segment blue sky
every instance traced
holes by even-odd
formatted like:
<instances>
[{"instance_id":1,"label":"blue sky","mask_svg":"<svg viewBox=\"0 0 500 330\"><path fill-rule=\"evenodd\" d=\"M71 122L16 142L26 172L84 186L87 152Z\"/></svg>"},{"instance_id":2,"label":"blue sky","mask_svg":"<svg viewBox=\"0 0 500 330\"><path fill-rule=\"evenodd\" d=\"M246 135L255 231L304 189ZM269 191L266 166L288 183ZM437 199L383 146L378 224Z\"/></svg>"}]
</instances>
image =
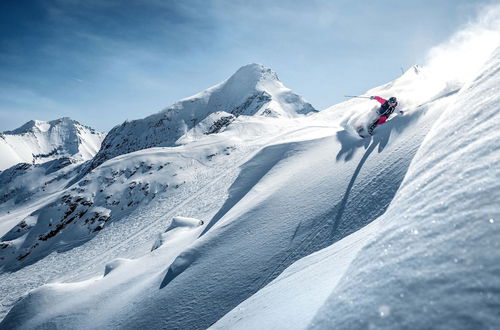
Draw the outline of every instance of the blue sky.
<instances>
[{"instance_id":1,"label":"blue sky","mask_svg":"<svg viewBox=\"0 0 500 330\"><path fill-rule=\"evenodd\" d=\"M431 47L444 41L454 32L476 16L481 6L495 1L446 0L394 1L337 1L189 0L179 1L157 0L142 1L76 0L29 1L3 0L0 4L0 131L13 129L32 119L51 120L66 116L101 130L108 130L127 119L141 118L158 111L180 99L194 94L227 78L241 66L254 62L261 63L275 70L285 85L304 97L319 110L344 100L342 95L359 93L393 79L412 64L424 62L426 54Z\"/></svg>"}]
</instances>

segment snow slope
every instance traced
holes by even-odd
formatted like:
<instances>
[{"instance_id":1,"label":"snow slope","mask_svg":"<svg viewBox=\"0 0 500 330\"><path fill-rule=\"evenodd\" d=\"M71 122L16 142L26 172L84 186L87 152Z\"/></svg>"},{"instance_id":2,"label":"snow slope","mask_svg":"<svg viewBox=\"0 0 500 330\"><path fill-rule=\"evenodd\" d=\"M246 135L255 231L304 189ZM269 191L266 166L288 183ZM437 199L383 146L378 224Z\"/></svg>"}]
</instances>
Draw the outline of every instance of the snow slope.
<instances>
[{"instance_id":1,"label":"snow slope","mask_svg":"<svg viewBox=\"0 0 500 330\"><path fill-rule=\"evenodd\" d=\"M67 183L77 172L82 163L67 157L63 157L39 164L34 164L20 163L9 168L0 173L0 237L2 236L31 213L41 207L45 201L46 202L66 188Z\"/></svg>"},{"instance_id":2,"label":"snow slope","mask_svg":"<svg viewBox=\"0 0 500 330\"><path fill-rule=\"evenodd\" d=\"M122 215L121 220L107 225L91 240L68 251L50 255L15 272L1 274L1 283L14 282L11 287L3 286L2 290L15 289L35 273L43 279L29 286L38 287L13 307L0 326L8 328L64 327L75 328L183 328L202 329L213 325L217 328L331 328L427 328L442 324L447 328L498 327L498 256L497 229L498 206L498 134L494 127L498 117L499 49L495 50L487 64L468 81L448 82L433 70L411 70L397 80L368 92L386 97L396 94L406 112L376 129L374 138L362 140L351 134L355 125L368 123L370 100L351 100L310 116L285 118L232 116L219 112L179 140L183 145L140 150L108 160L87 176L97 175L76 194L88 194L87 187L117 170L120 182L128 186L126 171L139 159L185 159L182 172L194 180L173 194L165 194ZM225 116L230 123L215 134L203 134ZM143 172L138 182L146 181L148 171ZM53 273L44 272L48 265Z\"/></svg>"},{"instance_id":3,"label":"snow slope","mask_svg":"<svg viewBox=\"0 0 500 330\"><path fill-rule=\"evenodd\" d=\"M169 218L164 218L172 209L181 208L201 190L218 189L219 198L213 202L197 201L196 210L204 218L211 212L215 213L224 200L225 190L241 162L275 137L297 127L301 109L288 103L292 99L302 102L300 98L284 87L272 71L257 65L251 65L241 69L245 77L254 72L254 88L267 88L275 97L273 108L295 112L279 118L264 114L253 116L249 104L242 108L248 115L227 113L217 110L195 126L182 137L183 144L189 143L189 147L179 146L175 147L149 148L113 158L85 175L86 170L77 165L59 170L44 164L14 168L5 173L6 201L0 205L0 226L2 237L0 253L0 265L4 273L0 274L2 291L9 293L2 296L4 306L9 306L29 289L40 285L66 272L68 264L74 265L76 274L83 269L78 264L94 263L93 267L85 267L84 271L98 268L107 261L103 255L96 261L99 242L103 243L102 250L110 250L113 245L129 241L132 233L140 227L140 241L130 243L126 248L134 255L143 250L165 225ZM139 142L144 131L137 130L134 137L127 137ZM27 189L26 181L34 179L38 175L38 180L33 180L33 189ZM34 281L30 274L34 272L38 274ZM304 102L304 109L314 109ZM124 253L122 249L114 252ZM115 224L119 219L121 224Z\"/></svg>"},{"instance_id":4,"label":"snow slope","mask_svg":"<svg viewBox=\"0 0 500 330\"><path fill-rule=\"evenodd\" d=\"M21 295L25 294L29 288L34 288L63 276L66 280L85 277L101 273L107 263L114 258L132 258L149 253L160 232L164 231L173 217L180 215L198 218L207 221L219 210L225 200L228 188L239 173L239 165L263 146L269 144L275 137L290 131L287 136L293 135L297 128L296 121L277 121L273 119L256 119L248 118L244 121L238 120L233 123L228 130L218 135L211 135L189 147L159 148L141 151L115 159L108 168L123 166L127 168L123 162L130 157L132 164L141 164L133 161L148 156L149 159L163 155L164 159L170 160L177 169L184 168L184 174L180 170L175 177L188 177L192 181L161 194L149 202L132 207L131 211L122 215L119 221L110 222L90 240L78 241L63 233L63 238L59 240L58 235L53 237L58 241L55 246L59 253L49 255L33 264L27 264L19 270L0 274L0 289L6 293L3 297L3 304L8 307ZM324 134L328 134L329 127L308 129L318 135L317 129L322 129ZM134 180L149 179L148 171ZM145 276L151 276L151 269L144 267ZM128 192L128 185L133 178L123 184L123 188ZM70 226L81 227L77 221ZM156 175L162 176L162 172L158 171ZM169 180L170 175L161 180Z\"/></svg>"},{"instance_id":5,"label":"snow slope","mask_svg":"<svg viewBox=\"0 0 500 330\"><path fill-rule=\"evenodd\" d=\"M500 256L498 236L500 232L498 221L500 214L496 201L500 198L499 134L495 123L499 120L500 88L500 47L476 78L457 94L427 135L409 169L404 181L384 214L375 221L338 243L296 262L269 285L238 306L215 324L214 329L223 328L253 329L257 327L270 328L372 328L376 329L433 328L497 328L500 323L498 312L500 298L497 294Z\"/></svg>"},{"instance_id":6,"label":"snow slope","mask_svg":"<svg viewBox=\"0 0 500 330\"><path fill-rule=\"evenodd\" d=\"M448 107L426 138L417 155L399 192L384 216L377 220L379 226L376 233L353 261L343 279L331 294L312 322L313 328L337 327L412 328L431 328L438 324L443 328L498 328L500 321L498 310L500 303L499 287L500 263L500 211L498 207L500 196L500 135L496 124L500 119L500 46L482 71L470 84L462 89L454 103Z\"/></svg>"},{"instance_id":7,"label":"snow slope","mask_svg":"<svg viewBox=\"0 0 500 330\"><path fill-rule=\"evenodd\" d=\"M84 327L133 327L158 325L168 328L205 328L271 281L296 260L330 245L361 228L384 212L397 190L413 157L432 122L433 112L449 102L449 91L435 91L441 97L425 105L409 110L406 116L396 118L380 129L373 140L360 140L334 124L338 117L335 108L313 116L288 121L289 126L281 129L290 132L268 141L235 170L226 170L227 184L219 188L226 197L202 219L205 223L201 236L183 250L154 250L169 260L160 267L155 263L143 269L140 276L131 278L119 267L113 271L123 285L119 293L115 291L110 279L95 277L89 282L51 286L35 291L5 318L5 324L13 324L25 320L28 327L55 322L64 315L65 322ZM376 90L380 95L391 94L391 88L419 79L417 74ZM39 299L62 302L48 314L39 309ZM277 118L257 119L259 126L284 121ZM126 295L130 306L143 306L132 310L120 304L120 308L111 307L123 300ZM233 122L222 134L233 136L242 132L232 128ZM210 200L215 196L213 192L196 197L201 200ZM109 297L105 300L89 298L86 293ZM355 105L370 105L365 101L349 101ZM98 320L89 316L101 309ZM240 123L245 128L252 127L243 119ZM84 297L68 303L75 296ZM138 282L142 283L138 292L136 288Z\"/></svg>"},{"instance_id":8,"label":"snow slope","mask_svg":"<svg viewBox=\"0 0 500 330\"><path fill-rule=\"evenodd\" d=\"M71 157L76 160L90 160L97 152L105 135L75 121L65 117L49 122L36 120L30 121L16 130L3 132L0 136L0 170L4 170L18 163L41 163L56 159L63 157Z\"/></svg>"}]
</instances>

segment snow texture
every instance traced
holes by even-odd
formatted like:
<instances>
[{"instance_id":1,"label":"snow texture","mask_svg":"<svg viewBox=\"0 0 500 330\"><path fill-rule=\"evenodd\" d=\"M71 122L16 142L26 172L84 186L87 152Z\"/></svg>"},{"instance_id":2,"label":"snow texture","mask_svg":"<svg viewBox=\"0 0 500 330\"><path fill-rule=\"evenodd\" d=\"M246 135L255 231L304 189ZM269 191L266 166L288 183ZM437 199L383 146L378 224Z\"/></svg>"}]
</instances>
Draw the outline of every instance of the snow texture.
<instances>
[{"instance_id":1,"label":"snow texture","mask_svg":"<svg viewBox=\"0 0 500 330\"><path fill-rule=\"evenodd\" d=\"M81 328L256 329L351 328L498 328L500 258L498 237L500 180L498 114L500 99L500 38L489 33L486 44L466 69L448 70L437 64L470 48L464 47L445 48L424 67L413 67L396 80L366 92L387 98L396 94L405 113L376 128L374 136L361 140L353 130L369 123L373 101L355 98L317 113L293 93L283 87L272 71L256 64L244 67L226 81L153 116L116 127L108 136L98 156L82 170L75 169L67 180L75 181L66 190L31 201L33 211L2 238L0 253L6 258L0 280L4 304L10 311L0 324L0 328L23 329L56 327ZM62 230L48 229L55 214L63 215L72 210L67 216L58 217ZM18 255L31 248L30 254L17 262L10 254ZM91 222L92 213L112 218ZM152 125L162 119L172 124ZM40 243L38 235L52 236Z\"/></svg>"}]
</instances>

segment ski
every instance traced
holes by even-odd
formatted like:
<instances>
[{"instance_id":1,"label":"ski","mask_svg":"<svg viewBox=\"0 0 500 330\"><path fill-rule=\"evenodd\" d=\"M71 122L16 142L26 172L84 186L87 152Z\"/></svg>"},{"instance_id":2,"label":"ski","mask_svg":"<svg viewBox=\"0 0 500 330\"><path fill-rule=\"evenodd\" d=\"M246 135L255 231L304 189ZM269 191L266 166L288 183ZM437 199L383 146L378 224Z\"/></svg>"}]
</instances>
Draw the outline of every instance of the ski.
<instances>
[{"instance_id":1,"label":"ski","mask_svg":"<svg viewBox=\"0 0 500 330\"><path fill-rule=\"evenodd\" d=\"M361 133L365 130L364 129L363 127L358 127L356 130L356 131L361 138L366 138L366 136Z\"/></svg>"}]
</instances>

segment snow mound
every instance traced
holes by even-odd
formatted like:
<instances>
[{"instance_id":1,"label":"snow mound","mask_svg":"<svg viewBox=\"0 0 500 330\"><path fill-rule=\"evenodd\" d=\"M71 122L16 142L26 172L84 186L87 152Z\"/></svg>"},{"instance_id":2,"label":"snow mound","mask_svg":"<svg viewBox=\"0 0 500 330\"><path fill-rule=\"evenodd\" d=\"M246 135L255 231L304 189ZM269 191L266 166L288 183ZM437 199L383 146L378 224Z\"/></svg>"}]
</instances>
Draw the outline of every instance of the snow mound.
<instances>
[{"instance_id":1,"label":"snow mound","mask_svg":"<svg viewBox=\"0 0 500 330\"><path fill-rule=\"evenodd\" d=\"M179 233L199 227L204 225L204 221L192 218L182 217L174 217L168 227L164 233L160 233L157 238L151 249L151 251L158 249L162 246L167 242L169 242L179 236Z\"/></svg>"},{"instance_id":2,"label":"snow mound","mask_svg":"<svg viewBox=\"0 0 500 330\"><path fill-rule=\"evenodd\" d=\"M192 218L182 217L174 217L172 220L171 224L169 226L166 231L170 231L176 228L183 227L190 227L192 228L201 226L204 222L201 220L196 219Z\"/></svg>"},{"instance_id":3,"label":"snow mound","mask_svg":"<svg viewBox=\"0 0 500 330\"><path fill-rule=\"evenodd\" d=\"M131 261L129 259L119 258L118 258L114 260L107 264L106 264L104 272L104 276L107 276L108 274L116 269L121 266Z\"/></svg>"}]
</instances>

